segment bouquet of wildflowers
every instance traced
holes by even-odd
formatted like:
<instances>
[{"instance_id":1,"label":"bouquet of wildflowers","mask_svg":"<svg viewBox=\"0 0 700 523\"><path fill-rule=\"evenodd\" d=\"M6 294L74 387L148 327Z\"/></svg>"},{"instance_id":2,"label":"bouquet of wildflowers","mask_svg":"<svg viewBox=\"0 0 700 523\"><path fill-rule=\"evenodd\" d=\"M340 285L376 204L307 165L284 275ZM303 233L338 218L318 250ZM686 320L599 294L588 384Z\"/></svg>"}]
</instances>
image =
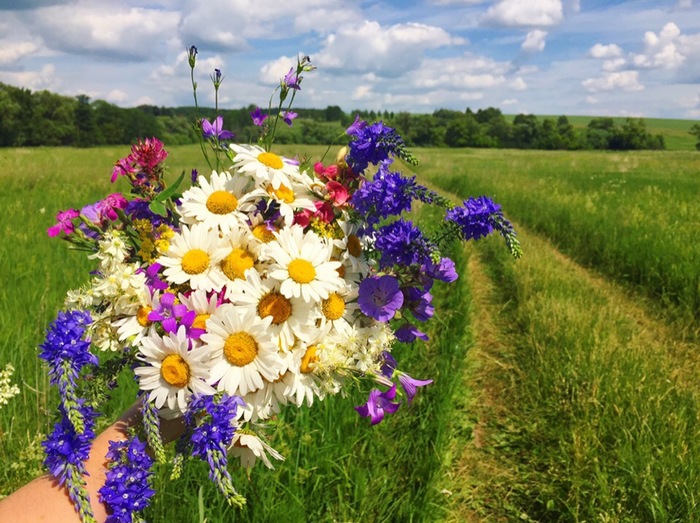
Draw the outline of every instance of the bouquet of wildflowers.
<instances>
[{"instance_id":1,"label":"bouquet of wildflowers","mask_svg":"<svg viewBox=\"0 0 700 523\"><path fill-rule=\"evenodd\" d=\"M183 418L186 429L175 445L174 475L191 456L208 462L211 478L233 506L246 501L236 491L228 467L237 464L249 468L259 460L271 468L273 459L284 459L264 438L260 429L283 408L302 408L341 392L349 380L367 380L371 385L367 402L355 409L375 425L432 381L415 379L401 370L391 353L394 343L428 339L418 325L434 315L430 290L434 281L453 282L457 277L453 261L441 254L445 238L468 240L499 232L515 256L521 252L513 230L495 203L484 196L455 205L393 169L395 159L416 163L397 132L380 122L369 124L358 119L347 129L347 143L328 164L283 157L273 152L273 140L278 124L293 125L292 103L305 73L314 69L306 56L279 82L279 106L250 114L261 132L258 144L236 144L220 118L198 121L205 156L212 169L206 176L193 172L190 186L184 189L185 173L168 186L165 179L165 146L155 138L141 140L115 166L111 179L128 178L131 194L115 193L82 209L61 211L48 236L60 236L88 252L96 267L88 284L66 296L65 308L50 327L40 352L60 393L59 420L45 442L47 468L67 489L84 522L94 520L82 479L99 409L121 372L132 372L138 383L143 422L127 441L113 442L107 458L113 463L99 497L111 509L110 521L136 521L154 493L150 486L153 460L165 461L165 449L158 430L161 419ZM440 238L431 238L405 217L415 201L445 208L445 221ZM217 94L222 78L217 69L212 77ZM189 49L190 68L194 70L197 51Z\"/></svg>"}]
</instances>

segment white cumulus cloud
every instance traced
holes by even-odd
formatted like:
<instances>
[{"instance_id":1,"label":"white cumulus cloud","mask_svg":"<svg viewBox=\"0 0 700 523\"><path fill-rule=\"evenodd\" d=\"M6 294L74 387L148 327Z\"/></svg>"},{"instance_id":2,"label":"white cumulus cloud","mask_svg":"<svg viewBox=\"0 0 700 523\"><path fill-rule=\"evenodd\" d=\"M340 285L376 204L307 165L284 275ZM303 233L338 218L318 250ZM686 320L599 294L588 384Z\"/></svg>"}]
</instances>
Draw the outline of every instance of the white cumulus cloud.
<instances>
[{"instance_id":1,"label":"white cumulus cloud","mask_svg":"<svg viewBox=\"0 0 700 523\"><path fill-rule=\"evenodd\" d=\"M563 18L563 9L561 0L499 0L496 4L490 7L485 14L485 22L506 26L550 26L555 25L561 22Z\"/></svg>"},{"instance_id":2,"label":"white cumulus cloud","mask_svg":"<svg viewBox=\"0 0 700 523\"><path fill-rule=\"evenodd\" d=\"M452 37L448 32L441 28L418 23L397 24L385 28L375 21L367 21L357 26L342 26L334 33L327 36L320 52L313 57L314 61L320 68L350 72L375 72L378 76L395 77L409 71L418 68L426 50L461 44L463 39Z\"/></svg>"},{"instance_id":3,"label":"white cumulus cloud","mask_svg":"<svg viewBox=\"0 0 700 523\"><path fill-rule=\"evenodd\" d=\"M527 33L526 37L521 46L524 51L532 52L541 51L545 48L547 32L539 29L535 29Z\"/></svg>"},{"instance_id":4,"label":"white cumulus cloud","mask_svg":"<svg viewBox=\"0 0 700 523\"><path fill-rule=\"evenodd\" d=\"M685 63L686 57L679 48L681 32L677 25L672 22L668 22L662 29L658 35L651 31L647 31L644 36L645 49L643 53L634 55L632 60L635 66L642 68L655 68L674 69Z\"/></svg>"},{"instance_id":5,"label":"white cumulus cloud","mask_svg":"<svg viewBox=\"0 0 700 523\"><path fill-rule=\"evenodd\" d=\"M622 50L618 45L614 44L605 45L603 44L597 43L589 49L589 55L594 58L606 59L615 58L621 57L623 54Z\"/></svg>"},{"instance_id":6,"label":"white cumulus cloud","mask_svg":"<svg viewBox=\"0 0 700 523\"><path fill-rule=\"evenodd\" d=\"M638 71L622 71L620 72L612 72L603 74L602 77L585 79L582 83L583 87L587 90L592 93L603 91L611 91L620 89L626 91L639 91L644 89L644 85L639 82Z\"/></svg>"},{"instance_id":7,"label":"white cumulus cloud","mask_svg":"<svg viewBox=\"0 0 700 523\"><path fill-rule=\"evenodd\" d=\"M176 31L179 15L158 10L132 7L124 8L116 4L112 7L85 3L78 10L73 6L55 6L31 11L31 22L48 47L56 51L110 56L125 59L141 59L153 57L154 52L154 42L161 42L167 39Z\"/></svg>"}]
</instances>

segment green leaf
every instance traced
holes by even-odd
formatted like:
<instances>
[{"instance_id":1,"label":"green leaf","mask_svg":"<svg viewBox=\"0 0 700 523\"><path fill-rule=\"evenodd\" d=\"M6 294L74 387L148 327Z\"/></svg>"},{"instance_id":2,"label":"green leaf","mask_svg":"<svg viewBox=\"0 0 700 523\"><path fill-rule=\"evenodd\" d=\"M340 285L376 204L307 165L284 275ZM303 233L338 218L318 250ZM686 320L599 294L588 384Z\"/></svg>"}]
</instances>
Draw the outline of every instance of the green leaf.
<instances>
[{"instance_id":1,"label":"green leaf","mask_svg":"<svg viewBox=\"0 0 700 523\"><path fill-rule=\"evenodd\" d=\"M154 213L161 216L166 217L167 217L167 210L164 204L157 200L153 200L149 205L149 209Z\"/></svg>"},{"instance_id":2,"label":"green leaf","mask_svg":"<svg viewBox=\"0 0 700 523\"><path fill-rule=\"evenodd\" d=\"M156 196L153 202L162 202L168 199L175 194L184 179L185 175L185 171L183 171L176 181L172 185L168 187Z\"/></svg>"}]
</instances>

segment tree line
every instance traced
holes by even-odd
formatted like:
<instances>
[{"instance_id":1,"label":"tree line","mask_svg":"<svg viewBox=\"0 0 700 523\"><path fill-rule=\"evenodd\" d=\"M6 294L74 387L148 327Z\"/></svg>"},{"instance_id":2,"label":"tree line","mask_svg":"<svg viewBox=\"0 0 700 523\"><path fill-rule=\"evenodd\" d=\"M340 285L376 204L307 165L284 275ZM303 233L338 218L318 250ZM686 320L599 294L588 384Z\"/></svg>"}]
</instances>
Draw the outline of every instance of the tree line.
<instances>
[{"instance_id":1,"label":"tree line","mask_svg":"<svg viewBox=\"0 0 700 523\"><path fill-rule=\"evenodd\" d=\"M282 125L276 138L277 143L326 144L337 142L357 114L369 121L380 120L397 129L409 146L556 149L603 149L620 150L665 148L664 136L649 133L643 119L628 118L620 126L610 117L592 118L586 127L574 127L566 116L540 119L534 115L522 114L509 118L495 108L459 111L440 109L430 114L382 112L359 110L346 113L338 106L329 106L324 109L295 109L299 116L290 127ZM254 105L238 109L222 109L186 107L169 108L146 105L133 108L121 108L102 100L91 101L87 95L67 97L44 90L36 92L0 83L0 146L10 147L29 146L86 146L132 144L140 138L156 136L168 145L197 143L198 131L194 123L198 117L212 120L219 114L223 116L225 128L233 132L238 142L255 142L259 130L252 122L250 113L255 109Z\"/></svg>"}]
</instances>

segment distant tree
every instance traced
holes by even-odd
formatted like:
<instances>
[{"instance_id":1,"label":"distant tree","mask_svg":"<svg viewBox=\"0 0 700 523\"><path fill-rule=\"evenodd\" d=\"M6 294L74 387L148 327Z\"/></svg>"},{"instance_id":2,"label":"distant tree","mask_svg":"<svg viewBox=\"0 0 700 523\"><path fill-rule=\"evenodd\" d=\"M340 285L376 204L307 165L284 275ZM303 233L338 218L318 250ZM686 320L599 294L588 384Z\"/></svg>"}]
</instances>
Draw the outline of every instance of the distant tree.
<instances>
[{"instance_id":1,"label":"distant tree","mask_svg":"<svg viewBox=\"0 0 700 523\"><path fill-rule=\"evenodd\" d=\"M79 147L88 147L103 142L95 121L95 116L90 103L90 99L87 95L81 94L76 97L77 103L74 113L74 118L76 133L75 145Z\"/></svg>"},{"instance_id":2,"label":"distant tree","mask_svg":"<svg viewBox=\"0 0 700 523\"><path fill-rule=\"evenodd\" d=\"M697 141L696 146L695 144L696 150L700 151L700 124L695 123L691 128L690 127L689 133L695 137Z\"/></svg>"},{"instance_id":3,"label":"distant tree","mask_svg":"<svg viewBox=\"0 0 700 523\"><path fill-rule=\"evenodd\" d=\"M557 122L557 131L561 139L562 148L567 149L573 149L578 148L576 134L573 126L565 115L563 115L558 117Z\"/></svg>"},{"instance_id":4,"label":"distant tree","mask_svg":"<svg viewBox=\"0 0 700 523\"><path fill-rule=\"evenodd\" d=\"M325 114L325 121L331 122L332 121L340 121L343 119L344 113L340 107L336 105L332 106L327 106L324 112Z\"/></svg>"},{"instance_id":5,"label":"distant tree","mask_svg":"<svg viewBox=\"0 0 700 523\"><path fill-rule=\"evenodd\" d=\"M520 148L534 148L539 140L541 127L535 115L529 114L517 114L513 121L513 129L512 138L514 146Z\"/></svg>"}]
</instances>

